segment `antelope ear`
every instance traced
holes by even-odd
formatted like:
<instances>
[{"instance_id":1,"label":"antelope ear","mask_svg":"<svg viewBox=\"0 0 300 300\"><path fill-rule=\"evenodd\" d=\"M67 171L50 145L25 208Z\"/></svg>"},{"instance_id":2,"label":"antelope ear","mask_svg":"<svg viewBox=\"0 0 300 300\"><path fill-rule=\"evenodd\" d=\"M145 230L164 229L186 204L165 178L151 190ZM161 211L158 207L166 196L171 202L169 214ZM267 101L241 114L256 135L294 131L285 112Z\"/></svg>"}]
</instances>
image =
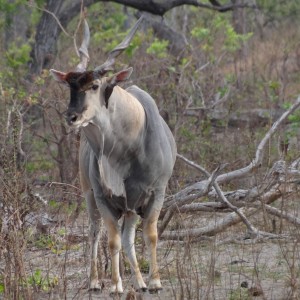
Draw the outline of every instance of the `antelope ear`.
<instances>
[{"instance_id":1,"label":"antelope ear","mask_svg":"<svg viewBox=\"0 0 300 300\"><path fill-rule=\"evenodd\" d=\"M57 82L68 85L67 81L66 80L66 73L62 72L52 69L51 68L50 72L52 76Z\"/></svg>"},{"instance_id":2,"label":"antelope ear","mask_svg":"<svg viewBox=\"0 0 300 300\"><path fill-rule=\"evenodd\" d=\"M113 76L108 77L107 81L108 85L114 86L121 82L125 81L129 79L132 73L133 69L131 66L130 68L126 69L123 70L119 72L112 75Z\"/></svg>"}]
</instances>

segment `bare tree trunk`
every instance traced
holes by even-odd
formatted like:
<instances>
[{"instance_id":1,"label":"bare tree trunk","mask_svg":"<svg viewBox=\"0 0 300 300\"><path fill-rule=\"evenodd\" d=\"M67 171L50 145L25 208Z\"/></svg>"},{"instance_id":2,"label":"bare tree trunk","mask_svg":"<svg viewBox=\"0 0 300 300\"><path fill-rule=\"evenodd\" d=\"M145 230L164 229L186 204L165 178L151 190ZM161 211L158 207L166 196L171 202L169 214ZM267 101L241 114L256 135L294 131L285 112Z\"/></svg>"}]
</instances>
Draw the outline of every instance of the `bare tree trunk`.
<instances>
[{"instance_id":1,"label":"bare tree trunk","mask_svg":"<svg viewBox=\"0 0 300 300\"><path fill-rule=\"evenodd\" d=\"M238 34L246 34L247 32L246 23L247 25L247 18L245 9L237 7L233 9L232 14L232 20L233 26L235 30ZM247 52L246 43L244 42L240 42L242 43L241 47L235 56L235 70L237 78L238 78L237 83L237 87L240 88L242 82L241 81L240 71L244 68L243 62L244 64L243 59L247 56ZM238 6L242 6L244 4L244 0L232 0L232 4L233 3Z\"/></svg>"},{"instance_id":2,"label":"bare tree trunk","mask_svg":"<svg viewBox=\"0 0 300 300\"><path fill-rule=\"evenodd\" d=\"M44 11L41 18L36 30L35 44L34 44L31 55L32 61L30 67L30 74L38 74L43 70L41 69L47 68L53 64L56 55L57 49L57 45L56 41L60 32L59 26L56 20L48 13ZM63 0L48 0L46 5L46 9L52 12L56 15L58 15L63 3Z\"/></svg>"},{"instance_id":3,"label":"bare tree trunk","mask_svg":"<svg viewBox=\"0 0 300 300\"><path fill-rule=\"evenodd\" d=\"M244 8L240 8L239 6L243 6L244 4L244 0L232 0L233 3L237 6L239 7L235 8L234 8L232 12L232 16L233 26L236 32L240 34L244 34L247 32L246 23L246 11Z\"/></svg>"}]
</instances>

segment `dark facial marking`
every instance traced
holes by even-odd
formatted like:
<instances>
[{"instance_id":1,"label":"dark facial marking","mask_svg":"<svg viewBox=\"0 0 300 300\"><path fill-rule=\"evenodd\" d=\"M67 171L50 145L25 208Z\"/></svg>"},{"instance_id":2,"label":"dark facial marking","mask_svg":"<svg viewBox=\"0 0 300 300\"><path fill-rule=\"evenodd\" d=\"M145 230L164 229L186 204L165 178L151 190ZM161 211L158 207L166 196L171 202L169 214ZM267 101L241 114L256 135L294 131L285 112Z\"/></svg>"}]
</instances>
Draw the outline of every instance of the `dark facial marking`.
<instances>
[{"instance_id":1,"label":"dark facial marking","mask_svg":"<svg viewBox=\"0 0 300 300\"><path fill-rule=\"evenodd\" d=\"M82 73L80 72L70 72L66 75L66 79L65 79L72 88L79 90L85 90L91 86L92 82L96 79L93 71L87 71Z\"/></svg>"},{"instance_id":2,"label":"dark facial marking","mask_svg":"<svg viewBox=\"0 0 300 300\"><path fill-rule=\"evenodd\" d=\"M66 80L70 87L70 101L69 106L66 113L66 119L69 125L77 121L77 119L83 112L86 109L84 105L85 94L85 90L91 85L94 79L93 75L93 71L83 72L85 73L75 72L69 72L66 76Z\"/></svg>"},{"instance_id":3,"label":"dark facial marking","mask_svg":"<svg viewBox=\"0 0 300 300\"><path fill-rule=\"evenodd\" d=\"M78 116L80 116L83 112L86 109L84 105L85 93L84 91L79 91L71 87L70 88L70 102L65 116L68 123L70 125L75 122L77 121Z\"/></svg>"},{"instance_id":4,"label":"dark facial marking","mask_svg":"<svg viewBox=\"0 0 300 300\"><path fill-rule=\"evenodd\" d=\"M86 108L84 105L85 96L86 94L85 90L91 89L95 90L99 87L97 84L93 84L93 81L99 77L99 75L94 73L94 71L87 71L85 72L71 72L67 73L65 79L68 83L70 87L70 101L68 109L66 113L66 118L68 123L70 124L74 123L77 119L79 115L81 115ZM112 91L112 89L108 97L108 99L110 95ZM107 108L108 103L107 101L106 106Z\"/></svg>"},{"instance_id":5,"label":"dark facial marking","mask_svg":"<svg viewBox=\"0 0 300 300\"><path fill-rule=\"evenodd\" d=\"M104 97L105 99L105 105L107 109L108 107L108 101L113 91L115 85L108 85L105 89Z\"/></svg>"}]
</instances>

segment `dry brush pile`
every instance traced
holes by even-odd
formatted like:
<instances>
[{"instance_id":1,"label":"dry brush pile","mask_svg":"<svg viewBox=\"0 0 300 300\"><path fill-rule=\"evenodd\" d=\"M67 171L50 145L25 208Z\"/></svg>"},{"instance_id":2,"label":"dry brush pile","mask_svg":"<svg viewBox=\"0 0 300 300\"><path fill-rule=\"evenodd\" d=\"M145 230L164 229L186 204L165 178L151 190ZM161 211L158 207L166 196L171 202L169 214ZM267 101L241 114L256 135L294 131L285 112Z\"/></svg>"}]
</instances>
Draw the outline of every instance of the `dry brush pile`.
<instances>
[{"instance_id":1,"label":"dry brush pile","mask_svg":"<svg viewBox=\"0 0 300 300\"><path fill-rule=\"evenodd\" d=\"M300 107L300 96L292 106L292 107L283 114L272 126L258 145L256 151L255 156L249 164L243 168L224 173L225 166L221 165L215 170L211 174L199 165L178 154L177 157L204 175L206 179L192 184L175 194L167 198L164 204L161 220L160 231L161 238L168 239L182 240L186 238L191 239L200 239L202 235L212 236L223 231L228 227L236 224L242 222L246 225L247 231L247 236L255 239L264 237L275 238L289 237L284 235L261 231L253 226L247 217L262 211L298 226L300 225L300 219L297 214L292 214L271 205L278 199L287 199L294 202L298 194L298 188L300 176L299 163L299 157L288 163L284 159L284 148L280 160L273 162L273 166L265 171L262 177L262 181L256 185L245 189L240 188L236 190L223 192L219 184L226 184L235 179L239 179L253 176L262 165L265 149L271 138L294 111ZM198 211L209 212L228 212L225 216L216 221L212 221L204 227L200 228L192 228L173 232L165 230L174 215L179 213L192 214ZM206 201L201 201L202 197L206 197ZM294 237L290 237L298 239L298 232Z\"/></svg>"}]
</instances>

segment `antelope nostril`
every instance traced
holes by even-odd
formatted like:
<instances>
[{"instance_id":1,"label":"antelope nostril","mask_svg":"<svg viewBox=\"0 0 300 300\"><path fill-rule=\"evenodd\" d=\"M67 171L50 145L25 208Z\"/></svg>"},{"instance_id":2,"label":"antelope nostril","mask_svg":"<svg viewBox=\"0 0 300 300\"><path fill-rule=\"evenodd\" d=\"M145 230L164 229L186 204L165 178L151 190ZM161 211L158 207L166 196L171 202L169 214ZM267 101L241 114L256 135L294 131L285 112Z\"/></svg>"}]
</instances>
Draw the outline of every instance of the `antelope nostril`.
<instances>
[{"instance_id":1,"label":"antelope nostril","mask_svg":"<svg viewBox=\"0 0 300 300\"><path fill-rule=\"evenodd\" d=\"M75 113L66 113L66 114L65 116L68 123L70 125L75 122L77 121L78 117L79 116Z\"/></svg>"},{"instance_id":2,"label":"antelope nostril","mask_svg":"<svg viewBox=\"0 0 300 300\"><path fill-rule=\"evenodd\" d=\"M74 115L74 114L69 117L71 118L69 118L72 123L76 122L77 118L77 115Z\"/></svg>"}]
</instances>

